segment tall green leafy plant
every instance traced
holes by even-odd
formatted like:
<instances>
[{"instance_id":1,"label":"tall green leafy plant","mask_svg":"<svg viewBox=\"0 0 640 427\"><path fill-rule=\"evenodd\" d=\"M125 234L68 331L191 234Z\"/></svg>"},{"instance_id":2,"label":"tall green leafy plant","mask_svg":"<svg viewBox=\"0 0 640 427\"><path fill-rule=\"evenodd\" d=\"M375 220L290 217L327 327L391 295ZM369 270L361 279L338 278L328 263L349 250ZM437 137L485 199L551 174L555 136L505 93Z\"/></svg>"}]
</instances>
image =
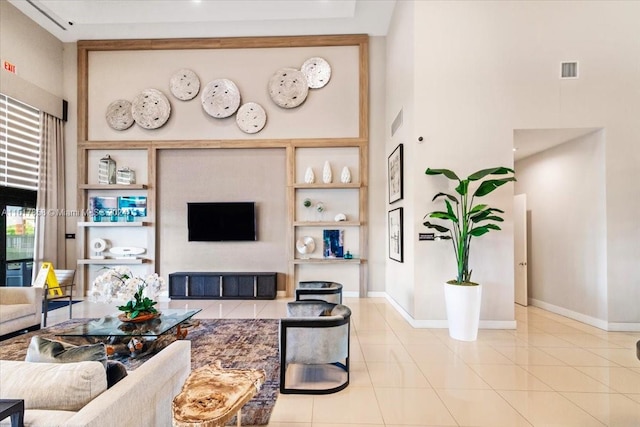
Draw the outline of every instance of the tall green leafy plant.
<instances>
[{"instance_id":1,"label":"tall green leafy plant","mask_svg":"<svg viewBox=\"0 0 640 427\"><path fill-rule=\"evenodd\" d=\"M476 198L484 197L508 182L515 181L514 170L504 167L496 167L478 171L470 175L465 179L460 179L453 171L446 169L433 169L429 168L424 172L428 175L443 175L447 178L459 182L455 189L456 195L440 192L433 197L432 201L444 200L446 211L434 211L427 214L423 217L449 221L450 227L428 221L423 222L426 227L448 235L439 236L442 239L448 239L452 240L457 266L457 279L448 283L462 285L476 285L470 281L472 270L469 269L469 256L472 238L481 236L493 230L501 229L495 222L503 222L503 218L496 214L504 214L503 210L490 207L486 204L474 204ZM482 179L493 175L511 175L506 177ZM472 192L471 187L473 182L476 189Z\"/></svg>"}]
</instances>

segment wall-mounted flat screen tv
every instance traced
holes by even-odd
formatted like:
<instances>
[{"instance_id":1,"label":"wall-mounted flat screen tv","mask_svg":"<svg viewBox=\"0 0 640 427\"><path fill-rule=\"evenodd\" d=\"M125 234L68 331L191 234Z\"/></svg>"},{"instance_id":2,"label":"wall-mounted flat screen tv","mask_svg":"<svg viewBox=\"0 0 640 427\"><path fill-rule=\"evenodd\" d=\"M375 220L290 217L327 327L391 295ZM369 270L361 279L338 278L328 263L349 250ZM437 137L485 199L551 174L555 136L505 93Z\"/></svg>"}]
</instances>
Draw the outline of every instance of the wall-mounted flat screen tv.
<instances>
[{"instance_id":1,"label":"wall-mounted flat screen tv","mask_svg":"<svg viewBox=\"0 0 640 427\"><path fill-rule=\"evenodd\" d=\"M187 203L188 237L188 241L257 241L255 203L253 202L199 202L197 203Z\"/></svg>"}]
</instances>

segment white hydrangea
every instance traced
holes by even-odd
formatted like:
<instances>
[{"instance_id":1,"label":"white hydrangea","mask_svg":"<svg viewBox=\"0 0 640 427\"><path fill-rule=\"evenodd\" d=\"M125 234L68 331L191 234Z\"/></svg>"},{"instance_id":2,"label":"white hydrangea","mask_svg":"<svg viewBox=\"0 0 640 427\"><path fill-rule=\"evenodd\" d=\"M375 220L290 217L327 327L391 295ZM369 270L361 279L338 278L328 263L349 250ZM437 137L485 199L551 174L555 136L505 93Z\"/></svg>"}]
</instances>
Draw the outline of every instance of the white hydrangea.
<instances>
[{"instance_id":1,"label":"white hydrangea","mask_svg":"<svg viewBox=\"0 0 640 427\"><path fill-rule=\"evenodd\" d=\"M89 293L89 299L94 302L104 302L111 303L114 299L124 301L132 300L139 288L143 288L144 296L154 300L164 288L165 284L164 279L156 273L151 274L145 277L134 276L129 268L122 266L117 266L108 269L97 277L92 283L92 287Z\"/></svg>"}]
</instances>

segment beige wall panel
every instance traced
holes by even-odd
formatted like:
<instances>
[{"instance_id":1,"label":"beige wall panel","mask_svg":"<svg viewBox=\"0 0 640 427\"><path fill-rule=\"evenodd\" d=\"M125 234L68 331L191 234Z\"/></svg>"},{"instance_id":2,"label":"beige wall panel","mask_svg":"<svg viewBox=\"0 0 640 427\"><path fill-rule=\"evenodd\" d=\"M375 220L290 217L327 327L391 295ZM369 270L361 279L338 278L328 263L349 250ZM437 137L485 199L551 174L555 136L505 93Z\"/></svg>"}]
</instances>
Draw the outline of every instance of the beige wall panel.
<instances>
[{"instance_id":1,"label":"beige wall panel","mask_svg":"<svg viewBox=\"0 0 640 427\"><path fill-rule=\"evenodd\" d=\"M195 150L164 150L158 153L158 238L159 254L157 262L160 274L166 277L171 273L181 271L227 271L231 272L264 271L286 273L288 264L286 235L287 223L285 153L284 149L237 149ZM254 201L256 205L258 230L258 240L254 242L187 242L187 202L225 202L229 201Z\"/></svg>"},{"instance_id":2,"label":"beige wall panel","mask_svg":"<svg viewBox=\"0 0 640 427\"><path fill-rule=\"evenodd\" d=\"M92 51L89 55L89 140L159 140L313 138L358 137L358 83L359 62L357 45L332 47L248 49L209 49L146 51ZM211 118L202 108L200 95L189 101L178 100L170 93L169 82L172 75L181 68L190 68L199 76L202 90L209 81L222 78L233 80L240 90L241 102L258 102L267 112L267 124L261 132L250 136L236 126L235 115L224 119ZM269 80L278 69L285 67L300 68L306 59L316 56L324 57L332 66L331 81L322 89L310 89L306 101L297 108L285 109L278 106L271 100L268 91ZM163 127L155 130L146 130L136 125L124 131L113 130L106 124L105 113L109 103L118 99L131 100L145 88L158 88L169 98L171 105L171 117Z\"/></svg>"}]
</instances>

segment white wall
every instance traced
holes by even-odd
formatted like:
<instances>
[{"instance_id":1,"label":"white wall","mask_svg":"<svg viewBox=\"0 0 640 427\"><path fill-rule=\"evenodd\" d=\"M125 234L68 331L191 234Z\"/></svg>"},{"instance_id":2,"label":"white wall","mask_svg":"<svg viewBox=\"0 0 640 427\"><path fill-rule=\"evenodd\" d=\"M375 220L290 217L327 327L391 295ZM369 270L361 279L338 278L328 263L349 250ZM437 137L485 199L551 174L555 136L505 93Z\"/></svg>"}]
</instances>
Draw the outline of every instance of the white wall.
<instances>
[{"instance_id":1,"label":"white wall","mask_svg":"<svg viewBox=\"0 0 640 427\"><path fill-rule=\"evenodd\" d=\"M10 62L16 66L17 77L59 98L63 98L63 75L62 60L63 43L31 20L7 1L0 1L0 60ZM0 72L7 73L3 67Z\"/></svg>"},{"instance_id":2,"label":"white wall","mask_svg":"<svg viewBox=\"0 0 640 427\"><path fill-rule=\"evenodd\" d=\"M402 309L411 315L415 315L415 303L414 260L413 241L412 237L413 223L414 199L412 195L415 181L412 172L415 154L412 137L412 128L414 120L414 54L414 2L397 2L387 38L386 105L385 131L386 143L386 154L377 167L385 171L385 178L389 175L387 158L401 142L404 148L404 199L389 205L388 192L385 187L386 209L384 213L385 223L387 227L387 211L400 207L404 209L404 263L389 259L389 245L388 236L385 236L386 276L386 292ZM391 137L391 124L402 109L403 115L403 125Z\"/></svg>"},{"instance_id":3,"label":"white wall","mask_svg":"<svg viewBox=\"0 0 640 427\"><path fill-rule=\"evenodd\" d=\"M368 226L369 240L368 267L368 292L385 292L386 278L385 274L387 257L386 244L386 182L387 177L385 164L386 160L386 143L390 134L389 129L384 120L385 110L386 59L386 37L370 37L370 79L369 106L370 110L369 127L369 217Z\"/></svg>"},{"instance_id":4,"label":"white wall","mask_svg":"<svg viewBox=\"0 0 640 427\"><path fill-rule=\"evenodd\" d=\"M515 167L518 180L515 187L517 194L526 194L529 225L528 277L529 297L535 305L560 307L575 313L574 317L585 316L607 323L607 271L605 164L605 131L597 131L517 162Z\"/></svg>"},{"instance_id":5,"label":"white wall","mask_svg":"<svg viewBox=\"0 0 640 427\"><path fill-rule=\"evenodd\" d=\"M412 155L426 166L449 167L465 175L483 167L512 164L512 135L514 129L605 127L607 136L605 168L606 174L608 315L610 322L624 323L640 321L640 311L635 303L640 299L640 228L637 218L640 211L640 189L629 177L637 174L640 157L640 80L638 74L640 59L640 3L595 1L539 2L419 2L398 2L396 12L414 7L414 14L395 14L388 38L389 52L402 47L393 41L408 27L415 27L415 45L410 37L403 38L415 53L415 117L410 123L412 142L421 134L426 140ZM483 297L482 319L504 321L513 320L513 257L511 212L513 187L505 187L496 192L489 203L507 210L504 231L483 237L475 243L472 259L475 279L487 285ZM421 263L416 265L415 276L426 286L415 283L417 319L443 319L444 311L433 306L432 300L440 291L431 291L452 274L452 261L447 264L441 259L446 249L427 242L407 247ZM421 190L413 193L417 207L411 222L418 225L432 204L428 201L438 181L415 176ZM398 103L395 97L407 85L389 71L387 124L394 118ZM560 61L577 60L580 64L580 79L559 80ZM389 70L397 67L389 54Z\"/></svg>"}]
</instances>

